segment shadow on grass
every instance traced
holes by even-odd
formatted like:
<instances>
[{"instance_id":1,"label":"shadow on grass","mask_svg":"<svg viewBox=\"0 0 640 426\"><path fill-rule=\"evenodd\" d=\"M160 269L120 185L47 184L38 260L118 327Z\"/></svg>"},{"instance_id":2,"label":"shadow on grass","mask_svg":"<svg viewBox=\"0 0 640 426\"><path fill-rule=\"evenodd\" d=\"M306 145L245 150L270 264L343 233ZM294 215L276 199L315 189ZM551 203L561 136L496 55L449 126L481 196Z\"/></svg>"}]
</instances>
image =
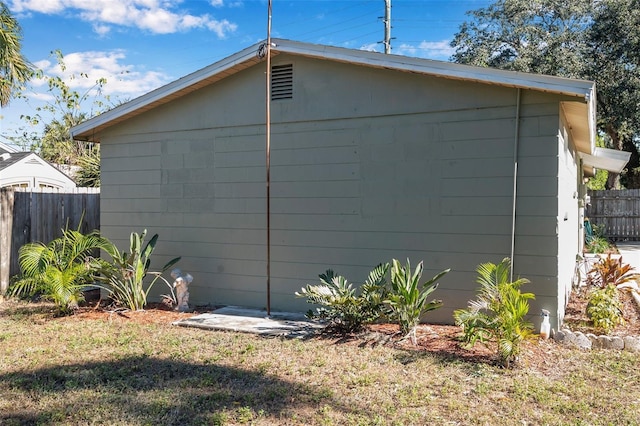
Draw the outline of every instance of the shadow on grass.
<instances>
[{"instance_id":1,"label":"shadow on grass","mask_svg":"<svg viewBox=\"0 0 640 426\"><path fill-rule=\"evenodd\" d=\"M31 424L48 425L61 423L136 424L217 424L234 423L233 418L227 418L229 409L243 413L246 420L261 418L285 419L294 413L304 424L304 412L313 415L321 407L327 405L338 411L349 413L354 410L363 411L367 407L347 407L334 398L332 390L292 383L257 372L215 365L201 365L172 360L164 360L141 356L105 362L80 363L33 370L28 372L15 372L0 374L0 388L4 394L3 399L16 401L16 405L0 413L0 424Z\"/></svg>"}]
</instances>

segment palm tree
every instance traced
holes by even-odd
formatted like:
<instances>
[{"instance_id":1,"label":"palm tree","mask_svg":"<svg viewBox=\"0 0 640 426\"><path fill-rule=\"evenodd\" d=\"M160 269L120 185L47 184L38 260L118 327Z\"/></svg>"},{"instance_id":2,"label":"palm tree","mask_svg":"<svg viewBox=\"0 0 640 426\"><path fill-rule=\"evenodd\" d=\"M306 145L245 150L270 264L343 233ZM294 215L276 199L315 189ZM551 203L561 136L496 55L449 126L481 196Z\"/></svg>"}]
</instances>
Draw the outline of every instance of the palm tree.
<instances>
[{"instance_id":1,"label":"palm tree","mask_svg":"<svg viewBox=\"0 0 640 426\"><path fill-rule=\"evenodd\" d=\"M7 105L15 90L19 86L29 80L32 74L32 66L21 53L21 41L22 39L21 28L17 21L11 14L6 5L0 1L0 106Z\"/></svg>"}]
</instances>

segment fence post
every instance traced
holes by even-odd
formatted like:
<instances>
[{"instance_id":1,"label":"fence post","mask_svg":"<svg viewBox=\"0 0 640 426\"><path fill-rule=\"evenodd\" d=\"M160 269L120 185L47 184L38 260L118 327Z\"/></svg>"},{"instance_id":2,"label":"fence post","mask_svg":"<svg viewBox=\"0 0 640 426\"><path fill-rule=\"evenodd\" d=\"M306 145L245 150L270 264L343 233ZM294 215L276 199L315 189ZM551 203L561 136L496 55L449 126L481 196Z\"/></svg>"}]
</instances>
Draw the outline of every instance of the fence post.
<instances>
[{"instance_id":1,"label":"fence post","mask_svg":"<svg viewBox=\"0 0 640 426\"><path fill-rule=\"evenodd\" d=\"M0 188L0 301L5 296L8 288L10 276L11 254L12 228L13 224L13 209L14 191L8 188Z\"/></svg>"}]
</instances>

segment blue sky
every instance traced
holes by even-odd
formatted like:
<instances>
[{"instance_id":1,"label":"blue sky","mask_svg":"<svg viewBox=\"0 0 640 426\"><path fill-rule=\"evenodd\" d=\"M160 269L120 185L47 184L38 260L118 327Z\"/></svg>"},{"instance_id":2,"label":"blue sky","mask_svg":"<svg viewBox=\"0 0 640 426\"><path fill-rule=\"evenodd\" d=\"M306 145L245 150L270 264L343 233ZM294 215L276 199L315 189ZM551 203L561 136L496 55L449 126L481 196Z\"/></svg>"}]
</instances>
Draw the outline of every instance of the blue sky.
<instances>
[{"instance_id":1,"label":"blue sky","mask_svg":"<svg viewBox=\"0 0 640 426\"><path fill-rule=\"evenodd\" d=\"M117 101L131 99L215 62L266 38L267 18L267 0L0 0L5 2L23 28L23 54L46 76L61 76L73 90L83 93L90 89L98 78L108 79L103 91ZM358 49L382 51L384 0L272 0L272 37ZM392 53L447 61L452 52L448 45L462 22L467 18L465 11L488 6L491 0L392 0ZM51 100L45 80L33 80L26 92L29 101L15 99L0 113L0 141L7 142L5 138L23 130L33 131L19 118L21 114L32 115L36 106ZM60 70L50 53L59 49L64 55L66 71ZM83 108L91 110L92 94Z\"/></svg>"}]
</instances>

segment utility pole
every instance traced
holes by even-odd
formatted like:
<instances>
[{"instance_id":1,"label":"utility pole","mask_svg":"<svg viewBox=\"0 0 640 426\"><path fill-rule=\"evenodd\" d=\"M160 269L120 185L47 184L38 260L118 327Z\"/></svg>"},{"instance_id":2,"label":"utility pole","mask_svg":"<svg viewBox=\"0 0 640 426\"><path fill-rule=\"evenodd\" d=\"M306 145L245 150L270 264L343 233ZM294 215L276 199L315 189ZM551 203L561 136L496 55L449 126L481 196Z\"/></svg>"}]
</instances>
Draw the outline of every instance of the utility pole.
<instances>
[{"instance_id":1,"label":"utility pole","mask_svg":"<svg viewBox=\"0 0 640 426\"><path fill-rule=\"evenodd\" d=\"M385 54L391 54L391 0L385 0L385 16L383 21L385 26L384 37L384 42L383 40Z\"/></svg>"}]
</instances>

